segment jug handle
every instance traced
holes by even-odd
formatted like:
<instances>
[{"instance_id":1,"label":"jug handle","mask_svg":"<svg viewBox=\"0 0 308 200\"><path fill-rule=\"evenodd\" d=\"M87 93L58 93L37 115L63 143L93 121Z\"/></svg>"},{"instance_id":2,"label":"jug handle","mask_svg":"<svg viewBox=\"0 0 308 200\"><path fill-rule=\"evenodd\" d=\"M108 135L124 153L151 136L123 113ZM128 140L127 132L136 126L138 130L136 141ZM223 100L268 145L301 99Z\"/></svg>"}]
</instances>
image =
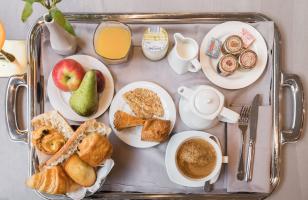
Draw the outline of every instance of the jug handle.
<instances>
[{"instance_id":1,"label":"jug handle","mask_svg":"<svg viewBox=\"0 0 308 200\"><path fill-rule=\"evenodd\" d=\"M197 72L201 69L201 65L197 58L194 59L190 61L191 63L190 67L189 65L188 71L193 72Z\"/></svg>"},{"instance_id":2,"label":"jug handle","mask_svg":"<svg viewBox=\"0 0 308 200\"><path fill-rule=\"evenodd\" d=\"M233 111L232 110L225 107L223 107L220 113L219 120L222 121L229 123L234 123L238 122L239 116L239 114L237 112Z\"/></svg>"},{"instance_id":3,"label":"jug handle","mask_svg":"<svg viewBox=\"0 0 308 200\"><path fill-rule=\"evenodd\" d=\"M193 91L189 88L184 86L180 86L182 87L179 87L177 92L179 92L177 93L183 97L188 100L193 96Z\"/></svg>"}]
</instances>

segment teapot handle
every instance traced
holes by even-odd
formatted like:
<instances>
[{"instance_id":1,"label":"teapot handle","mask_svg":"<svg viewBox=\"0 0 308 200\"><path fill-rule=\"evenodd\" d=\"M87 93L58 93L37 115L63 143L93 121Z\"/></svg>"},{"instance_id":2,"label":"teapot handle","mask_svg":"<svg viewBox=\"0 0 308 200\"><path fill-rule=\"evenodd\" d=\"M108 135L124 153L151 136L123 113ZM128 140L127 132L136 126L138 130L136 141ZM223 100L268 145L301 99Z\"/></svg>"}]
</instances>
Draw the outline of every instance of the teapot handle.
<instances>
[{"instance_id":1,"label":"teapot handle","mask_svg":"<svg viewBox=\"0 0 308 200\"><path fill-rule=\"evenodd\" d=\"M225 107L223 107L220 113L219 120L225 122L230 123L234 123L238 122L239 116L239 114L237 112L233 111L232 110Z\"/></svg>"},{"instance_id":2,"label":"teapot handle","mask_svg":"<svg viewBox=\"0 0 308 200\"><path fill-rule=\"evenodd\" d=\"M183 97L188 100L193 96L193 91L189 88L184 86L180 86L182 87L179 87L177 92L179 92L177 93Z\"/></svg>"}]
</instances>

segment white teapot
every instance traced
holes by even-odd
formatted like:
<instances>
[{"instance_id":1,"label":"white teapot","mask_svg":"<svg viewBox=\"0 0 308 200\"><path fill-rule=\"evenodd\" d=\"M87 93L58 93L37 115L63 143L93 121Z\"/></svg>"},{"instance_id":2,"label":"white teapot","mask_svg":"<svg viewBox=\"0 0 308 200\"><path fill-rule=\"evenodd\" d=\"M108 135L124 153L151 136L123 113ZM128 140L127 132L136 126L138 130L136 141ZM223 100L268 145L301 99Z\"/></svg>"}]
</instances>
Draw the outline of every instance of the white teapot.
<instances>
[{"instance_id":1,"label":"white teapot","mask_svg":"<svg viewBox=\"0 0 308 200\"><path fill-rule=\"evenodd\" d=\"M236 123L239 118L239 114L225 107L224 106L224 95L216 89L212 87L205 85L201 85L191 89L187 87L183 86L178 88L178 93L181 97L179 104L179 110L180 116L183 122L189 127L195 130L201 130L210 128L216 125L220 121L231 123Z\"/></svg>"}]
</instances>

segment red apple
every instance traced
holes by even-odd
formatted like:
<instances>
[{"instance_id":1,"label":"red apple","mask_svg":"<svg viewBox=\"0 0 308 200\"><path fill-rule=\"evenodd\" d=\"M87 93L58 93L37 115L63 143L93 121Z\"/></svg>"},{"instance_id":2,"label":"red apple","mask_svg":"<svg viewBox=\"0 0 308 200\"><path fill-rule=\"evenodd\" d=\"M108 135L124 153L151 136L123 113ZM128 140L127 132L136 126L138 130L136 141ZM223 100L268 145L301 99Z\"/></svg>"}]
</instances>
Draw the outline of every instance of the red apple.
<instances>
[{"instance_id":1,"label":"red apple","mask_svg":"<svg viewBox=\"0 0 308 200\"><path fill-rule=\"evenodd\" d=\"M104 76L101 71L97 70L94 71L96 71L97 83L97 92L100 93L104 90L105 84L105 80Z\"/></svg>"},{"instance_id":2,"label":"red apple","mask_svg":"<svg viewBox=\"0 0 308 200\"><path fill-rule=\"evenodd\" d=\"M60 61L54 66L52 73L52 77L55 84L60 90L65 91L72 91L77 90L85 74L85 71L81 65L81 64L76 61L72 59L64 59Z\"/></svg>"}]
</instances>

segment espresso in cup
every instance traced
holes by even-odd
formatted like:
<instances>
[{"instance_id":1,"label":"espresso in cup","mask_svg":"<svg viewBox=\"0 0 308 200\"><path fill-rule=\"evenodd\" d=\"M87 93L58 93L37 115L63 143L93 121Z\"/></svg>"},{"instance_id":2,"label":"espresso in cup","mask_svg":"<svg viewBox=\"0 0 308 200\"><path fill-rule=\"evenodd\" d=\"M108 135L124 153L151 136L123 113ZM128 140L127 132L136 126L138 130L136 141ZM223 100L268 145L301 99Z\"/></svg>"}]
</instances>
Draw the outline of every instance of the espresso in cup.
<instances>
[{"instance_id":1,"label":"espresso in cup","mask_svg":"<svg viewBox=\"0 0 308 200\"><path fill-rule=\"evenodd\" d=\"M205 140L200 138L192 138L182 143L178 149L176 155L176 160L177 166L180 172L185 176L194 179L201 179L208 176L212 173L216 166L217 158L216 152L214 146Z\"/></svg>"}]
</instances>

